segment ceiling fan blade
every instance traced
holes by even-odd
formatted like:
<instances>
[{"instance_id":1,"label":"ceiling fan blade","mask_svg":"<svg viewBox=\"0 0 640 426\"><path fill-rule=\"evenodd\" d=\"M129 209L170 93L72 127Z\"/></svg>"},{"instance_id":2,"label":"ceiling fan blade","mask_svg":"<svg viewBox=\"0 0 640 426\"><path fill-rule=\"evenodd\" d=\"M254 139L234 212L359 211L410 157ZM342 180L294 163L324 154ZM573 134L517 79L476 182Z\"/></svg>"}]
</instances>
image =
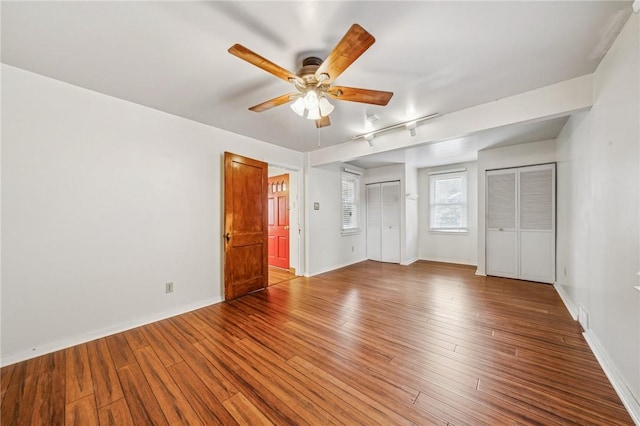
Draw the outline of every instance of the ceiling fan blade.
<instances>
[{"instance_id":1,"label":"ceiling fan blade","mask_svg":"<svg viewBox=\"0 0 640 426\"><path fill-rule=\"evenodd\" d=\"M318 69L315 74L318 81L329 84L336 80L341 73L347 68L371 46L375 41L374 37L358 24L353 24ZM323 74L328 75L328 79L324 80Z\"/></svg>"},{"instance_id":2,"label":"ceiling fan blade","mask_svg":"<svg viewBox=\"0 0 640 426\"><path fill-rule=\"evenodd\" d=\"M331 125L331 123L329 117L330 116L324 116L319 119L315 120L315 124L317 128L327 127L327 126Z\"/></svg>"},{"instance_id":3,"label":"ceiling fan blade","mask_svg":"<svg viewBox=\"0 0 640 426\"><path fill-rule=\"evenodd\" d=\"M393 95L393 92L381 91L349 87L339 86L332 86L326 93L332 99L363 103L386 106Z\"/></svg>"},{"instance_id":4,"label":"ceiling fan blade","mask_svg":"<svg viewBox=\"0 0 640 426\"><path fill-rule=\"evenodd\" d=\"M304 84L304 81L298 76L296 74L289 71L261 56L247 48L239 44L236 44L227 50L229 53L254 65L268 72L277 77L289 82L293 79L298 81Z\"/></svg>"},{"instance_id":5,"label":"ceiling fan blade","mask_svg":"<svg viewBox=\"0 0 640 426\"><path fill-rule=\"evenodd\" d=\"M301 93L287 93L289 94L282 95L249 108L249 110L256 112L262 112L269 109L285 104L299 97Z\"/></svg>"}]
</instances>

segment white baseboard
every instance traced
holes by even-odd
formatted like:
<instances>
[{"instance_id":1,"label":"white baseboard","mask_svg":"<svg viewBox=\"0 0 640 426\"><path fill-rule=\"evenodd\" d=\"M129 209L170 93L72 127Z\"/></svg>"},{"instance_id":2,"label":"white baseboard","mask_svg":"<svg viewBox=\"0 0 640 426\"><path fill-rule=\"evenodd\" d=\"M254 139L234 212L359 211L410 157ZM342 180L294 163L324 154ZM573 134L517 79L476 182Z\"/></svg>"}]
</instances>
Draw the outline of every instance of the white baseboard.
<instances>
[{"instance_id":1,"label":"white baseboard","mask_svg":"<svg viewBox=\"0 0 640 426\"><path fill-rule=\"evenodd\" d=\"M403 266L407 266L412 264L419 260L421 260L420 259L416 257L416 258L411 259L405 262L403 262L399 263Z\"/></svg>"},{"instance_id":2,"label":"white baseboard","mask_svg":"<svg viewBox=\"0 0 640 426\"><path fill-rule=\"evenodd\" d=\"M23 351L6 356L0 360L0 366L5 366L71 347L141 326L168 318L221 302L221 298L211 298L174 308L128 322L118 324L98 330L95 330L75 336L44 344L36 349Z\"/></svg>"},{"instance_id":3,"label":"white baseboard","mask_svg":"<svg viewBox=\"0 0 640 426\"><path fill-rule=\"evenodd\" d=\"M584 337L599 363L621 400L623 404L629 413L636 425L640 425L640 403L635 397L624 381L622 376L595 335L590 329L583 333Z\"/></svg>"},{"instance_id":4,"label":"white baseboard","mask_svg":"<svg viewBox=\"0 0 640 426\"><path fill-rule=\"evenodd\" d=\"M457 260L459 259L439 258L428 258L420 257L419 260L429 261L436 262L449 263L456 264L473 266L477 266L477 264L473 262L463 261Z\"/></svg>"},{"instance_id":5,"label":"white baseboard","mask_svg":"<svg viewBox=\"0 0 640 426\"><path fill-rule=\"evenodd\" d=\"M365 258L357 260L354 261L328 267L322 269L318 271L305 273L304 276L307 277L311 277L328 272L345 267L358 263L368 260Z\"/></svg>"},{"instance_id":6,"label":"white baseboard","mask_svg":"<svg viewBox=\"0 0 640 426\"><path fill-rule=\"evenodd\" d=\"M559 295L562 301L569 312L572 318L576 321L578 320L578 310L576 306L571 302L568 296L564 290L562 286L560 286L557 282L553 284L556 291Z\"/></svg>"}]
</instances>

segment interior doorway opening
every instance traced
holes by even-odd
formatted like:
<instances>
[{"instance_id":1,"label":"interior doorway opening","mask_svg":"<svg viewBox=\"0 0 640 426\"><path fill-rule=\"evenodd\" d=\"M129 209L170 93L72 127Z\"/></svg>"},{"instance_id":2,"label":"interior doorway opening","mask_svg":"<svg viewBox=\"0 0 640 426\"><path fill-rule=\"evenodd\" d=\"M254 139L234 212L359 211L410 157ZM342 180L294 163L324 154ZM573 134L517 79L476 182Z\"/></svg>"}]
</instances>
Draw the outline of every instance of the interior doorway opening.
<instances>
[{"instance_id":1,"label":"interior doorway opening","mask_svg":"<svg viewBox=\"0 0 640 426\"><path fill-rule=\"evenodd\" d=\"M293 170L270 164L268 170L268 203L269 217L268 222L269 232L268 255L269 271L269 285L288 280L303 273L301 262L302 257L300 253L302 246L301 242L302 226L302 192L301 173L297 170Z\"/></svg>"}]
</instances>

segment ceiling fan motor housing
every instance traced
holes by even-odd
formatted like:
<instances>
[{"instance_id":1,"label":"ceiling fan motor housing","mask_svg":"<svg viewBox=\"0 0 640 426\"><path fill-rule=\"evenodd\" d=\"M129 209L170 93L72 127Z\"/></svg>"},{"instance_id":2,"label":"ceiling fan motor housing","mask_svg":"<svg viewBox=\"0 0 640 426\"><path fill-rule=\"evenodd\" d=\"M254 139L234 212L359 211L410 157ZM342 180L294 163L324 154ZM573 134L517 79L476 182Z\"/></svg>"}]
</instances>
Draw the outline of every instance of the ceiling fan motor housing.
<instances>
[{"instance_id":1,"label":"ceiling fan motor housing","mask_svg":"<svg viewBox=\"0 0 640 426\"><path fill-rule=\"evenodd\" d=\"M323 62L323 60L314 56L303 59L302 67L298 70L297 75L305 81L305 87L299 89L305 89L311 87L318 87L322 90L321 83L316 76L316 72L320 66ZM327 75L324 81L330 77Z\"/></svg>"}]
</instances>

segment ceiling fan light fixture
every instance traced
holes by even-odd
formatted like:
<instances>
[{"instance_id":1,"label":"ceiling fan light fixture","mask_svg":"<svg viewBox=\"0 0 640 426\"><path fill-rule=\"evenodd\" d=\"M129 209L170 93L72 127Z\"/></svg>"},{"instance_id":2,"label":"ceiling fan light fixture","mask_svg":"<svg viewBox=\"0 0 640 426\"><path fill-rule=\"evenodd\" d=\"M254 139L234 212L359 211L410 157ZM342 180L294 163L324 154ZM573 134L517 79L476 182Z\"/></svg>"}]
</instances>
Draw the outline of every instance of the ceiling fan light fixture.
<instances>
[{"instance_id":1,"label":"ceiling fan light fixture","mask_svg":"<svg viewBox=\"0 0 640 426\"><path fill-rule=\"evenodd\" d=\"M321 118L321 116L319 108L315 107L317 108L311 109L309 111L307 117L307 119L313 120L317 120Z\"/></svg>"},{"instance_id":2,"label":"ceiling fan light fixture","mask_svg":"<svg viewBox=\"0 0 640 426\"><path fill-rule=\"evenodd\" d=\"M310 110L317 109L319 104L318 95L316 91L314 90L308 90L304 96L303 99L304 105L306 109Z\"/></svg>"},{"instance_id":3,"label":"ceiling fan light fixture","mask_svg":"<svg viewBox=\"0 0 640 426\"><path fill-rule=\"evenodd\" d=\"M333 111L335 107L325 98L327 97L321 97L319 101L319 104L320 114L325 117L329 115Z\"/></svg>"},{"instance_id":4,"label":"ceiling fan light fixture","mask_svg":"<svg viewBox=\"0 0 640 426\"><path fill-rule=\"evenodd\" d=\"M304 116L305 111L305 107L304 103L303 98L299 97L290 107L296 114L302 117Z\"/></svg>"}]
</instances>

